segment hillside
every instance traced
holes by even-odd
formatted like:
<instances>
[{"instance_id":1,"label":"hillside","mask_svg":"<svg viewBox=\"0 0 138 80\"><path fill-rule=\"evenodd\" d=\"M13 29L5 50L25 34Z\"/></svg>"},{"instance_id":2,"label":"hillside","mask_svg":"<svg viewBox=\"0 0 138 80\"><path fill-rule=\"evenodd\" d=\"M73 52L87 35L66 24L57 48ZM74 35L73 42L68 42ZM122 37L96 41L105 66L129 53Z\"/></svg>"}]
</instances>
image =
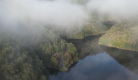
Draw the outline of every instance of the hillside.
<instances>
[{"instance_id":1,"label":"hillside","mask_svg":"<svg viewBox=\"0 0 138 80\"><path fill-rule=\"evenodd\" d=\"M99 43L100 44L112 47L118 47L116 48L131 50L138 51L138 45L137 47L138 41L138 24L137 20L123 20L121 21L116 24L109 30L100 38Z\"/></svg>"},{"instance_id":2,"label":"hillside","mask_svg":"<svg viewBox=\"0 0 138 80\"><path fill-rule=\"evenodd\" d=\"M106 14L102 15L105 17L101 17L101 15L97 12L99 11L94 10L96 11L93 11L89 14L92 16L88 19L90 20L85 21L85 24L81 25L74 25L73 28L68 29L58 30L58 33L60 33L60 36L67 39L83 39L85 37L93 35L98 35L104 33L111 28L111 26L115 24L116 22L109 17L110 16Z\"/></svg>"},{"instance_id":3,"label":"hillside","mask_svg":"<svg viewBox=\"0 0 138 80\"><path fill-rule=\"evenodd\" d=\"M26 80L46 80L46 78L48 79L49 72L48 72L47 68L55 68L60 70L61 71L66 71L71 64L78 61L78 57L77 56L78 54L76 49L72 43L68 43L64 40L59 37L51 31L42 26L36 27L40 29L38 29L29 31L23 29L26 27L22 26L22 31L21 29L20 34L16 34L16 35L12 32L5 32L5 31L1 26L0 29L0 79L3 80L21 80L19 79ZM26 31L26 33L23 32Z\"/></svg>"}]
</instances>

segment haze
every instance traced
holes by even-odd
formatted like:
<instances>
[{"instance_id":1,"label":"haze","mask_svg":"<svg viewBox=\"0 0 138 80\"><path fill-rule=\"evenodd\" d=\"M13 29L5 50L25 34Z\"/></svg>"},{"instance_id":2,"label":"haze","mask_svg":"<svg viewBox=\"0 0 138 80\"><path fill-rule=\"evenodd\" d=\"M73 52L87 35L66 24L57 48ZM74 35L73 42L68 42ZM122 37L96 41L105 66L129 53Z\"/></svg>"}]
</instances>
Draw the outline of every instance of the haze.
<instances>
[{"instance_id":1,"label":"haze","mask_svg":"<svg viewBox=\"0 0 138 80\"><path fill-rule=\"evenodd\" d=\"M100 14L108 14L112 16L112 18L117 17L125 18L129 19L129 18L137 16L138 12L137 8L138 6L138 5L137 5L138 1L134 0L94 0L90 0L84 4L79 4L75 3L74 4L72 0L56 0L52 1L44 0L1 0L0 3L0 19L1 27L6 27L6 30L8 27L8 30L16 30L17 27L18 29L19 24L25 25L40 24L46 26L48 25L53 26L59 28L67 28L74 27L74 25L79 25L77 26L84 24L89 18L93 18L89 16L91 16L91 12L94 10L98 10ZM84 0L80 0L81 1L79 2L83 1ZM80 1L78 0L76 0L76 1Z\"/></svg>"}]
</instances>

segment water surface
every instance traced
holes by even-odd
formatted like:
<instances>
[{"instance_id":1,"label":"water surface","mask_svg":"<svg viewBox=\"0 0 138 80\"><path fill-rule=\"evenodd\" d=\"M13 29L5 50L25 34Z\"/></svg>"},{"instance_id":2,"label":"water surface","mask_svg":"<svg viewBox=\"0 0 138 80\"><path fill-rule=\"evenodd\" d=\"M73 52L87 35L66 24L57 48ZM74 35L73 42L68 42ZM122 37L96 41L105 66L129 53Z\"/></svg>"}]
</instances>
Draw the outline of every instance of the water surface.
<instances>
[{"instance_id":1,"label":"water surface","mask_svg":"<svg viewBox=\"0 0 138 80\"><path fill-rule=\"evenodd\" d=\"M113 48L103 46L99 45L98 44L99 37L93 37L83 40L77 40L75 41L76 45L74 45L78 48L79 52L79 62L75 64L69 68L69 71L65 72L61 72L57 71L56 74L52 74L49 76L50 80L138 80L138 52L136 52L124 50ZM76 43L76 41L78 42L80 43Z\"/></svg>"}]
</instances>

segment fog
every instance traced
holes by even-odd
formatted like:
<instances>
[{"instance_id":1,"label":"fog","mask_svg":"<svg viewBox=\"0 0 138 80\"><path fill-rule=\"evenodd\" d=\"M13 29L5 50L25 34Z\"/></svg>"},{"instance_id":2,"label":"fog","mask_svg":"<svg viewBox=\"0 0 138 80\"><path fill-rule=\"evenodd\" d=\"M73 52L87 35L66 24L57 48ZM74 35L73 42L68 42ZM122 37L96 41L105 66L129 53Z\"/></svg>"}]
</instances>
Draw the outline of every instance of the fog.
<instances>
[{"instance_id":1,"label":"fog","mask_svg":"<svg viewBox=\"0 0 138 80\"><path fill-rule=\"evenodd\" d=\"M138 1L134 0L93 0L87 0L89 1L84 3L86 4L77 4L77 1L79 1L79 0L76 0L76 4L75 1L69 0L1 0L0 3L0 21L1 27L7 28L5 29L8 30L14 30L14 32L18 30L17 29L21 24L28 27L26 27L27 29L30 25L32 28L30 29L35 28L31 25L38 25L49 26L53 26L59 28L69 28L71 27L83 25L89 18L93 18L89 16L91 16L91 12L95 10L96 10L100 13L98 14L108 14L113 18L122 18L129 19L129 18L137 16L138 12L137 7L138 7L137 2L138 4ZM85 0L80 0L80 2L82 1L83 2Z\"/></svg>"},{"instance_id":2,"label":"fog","mask_svg":"<svg viewBox=\"0 0 138 80\"><path fill-rule=\"evenodd\" d=\"M8 26L14 25L15 27L18 23L33 24L37 24L50 25L59 27L63 28L64 27L68 27L74 24L80 24L85 21L87 17L88 19L88 15L87 14L79 5L75 4L74 5L70 3L67 1L63 1L59 0L55 1L49 1L31 0L4 0L6 1L1 1L3 5L0 6L1 8L0 13L1 11L1 15L0 16L2 17L0 21L5 24L8 24Z\"/></svg>"},{"instance_id":3,"label":"fog","mask_svg":"<svg viewBox=\"0 0 138 80\"><path fill-rule=\"evenodd\" d=\"M99 22L103 23L99 20L99 21L91 20L92 19L96 19L94 18L93 17L92 12L97 11L102 21L104 16L102 15L106 14L109 15L111 19L126 19L130 20L133 18L137 18L138 14L138 8L137 10L138 4L137 6L138 1L134 0L86 0L88 1L82 0L0 0L0 38L2 41L0 46L2 54L1 59L2 57L1 61L4 60L5 62L1 64L11 65L8 69L12 71L15 67L12 68L12 66L17 59L18 62L18 58L22 57L23 53L24 55L29 57L24 59L26 59L22 64L27 63L40 62L38 61L40 60L36 61L32 59L39 58L42 62L43 55L44 53L44 59L48 61L44 61L41 63L46 65L48 64L44 62L50 61L49 64L52 60L52 57L56 62L60 59L53 58L55 54L59 54L57 53L66 54L61 56L61 58L67 55L71 56L71 61L75 59L72 56L73 55L66 51L68 51L68 44L70 48L72 45L67 43L62 40L58 41L60 33L64 34L64 32L58 33L59 32L57 31L62 29L71 33L77 31L72 29L78 29L78 27L85 26L85 23L91 21L94 23L98 24L98 21ZM74 78L78 77L80 79L85 79L85 80L89 78L89 77L94 80L95 76L91 77L92 75L93 74L83 75L84 74L86 70L89 74L92 70L97 74L97 70L102 71L101 76L102 74L105 78L105 73L108 69L109 71L106 75L110 75L112 71L116 71L114 66L118 65L117 66L116 69L121 69L124 71L118 72L116 76L112 75L107 79L115 79L119 77L124 72L125 72L123 78L128 78L124 76L128 76L131 80L136 77L137 79L138 77L138 76L134 74L134 77L129 70L127 70L123 67L119 68L120 64L113 59L106 53L101 54L99 55L95 55L102 49L98 46L99 40L92 38L95 42L89 42L93 40L91 40L84 44L85 45L78 44L82 46L82 52L79 54L84 56L80 58L86 60L84 63L83 60L81 65L79 62L79 66L88 69L83 71L83 69L81 68L76 69L71 71L76 71L75 73L71 72L70 76L71 75L78 74L80 75L74 76ZM61 48L59 46L61 45L63 47L64 43L67 46L65 51L60 51L64 49L59 50L51 52L54 50L54 46L56 45L57 49ZM84 55L85 55L91 51L93 50L93 52L96 57L88 57L86 59ZM70 51L71 51L71 53L75 54L75 58L78 54L75 51L76 48L72 47ZM72 77L64 75L62 76L69 79ZM105 62L106 66L99 65L103 63L102 62ZM19 75L23 73L21 72L16 74ZM137 29L133 28L132 31L137 30ZM12 60L7 63L5 61ZM111 62L115 62L116 65L115 65ZM41 70L44 70L39 67L37 67ZM53 26L55 30L56 31L53 30L52 32ZM31 56L32 60L28 58ZM90 65L88 61L92 62ZM114 65L110 68L107 67L110 66ZM66 34L62 36L64 37L65 36L66 38ZM16 72L11 75L12 77ZM72 35L74 34L69 34L68 36ZM45 49L45 50L41 49L41 47ZM36 74L42 75L40 74L36 72ZM47 44L49 48L45 48L47 47ZM14 54L9 54L11 53L16 53ZM6 33L10 33L11 34L6 34ZM89 68L94 67L93 69ZM17 56L13 56L17 54ZM132 70L136 70L135 68ZM2 75L5 75L5 71L4 74ZM32 70L31 67L30 70ZM97 78L100 79L100 77ZM84 36L85 38L85 33ZM57 42L62 42L60 43ZM102 55L104 54L105 56ZM6 66L5 69L7 68Z\"/></svg>"},{"instance_id":4,"label":"fog","mask_svg":"<svg viewBox=\"0 0 138 80\"><path fill-rule=\"evenodd\" d=\"M89 10L93 10L97 9L100 13L104 14L102 13L106 13L110 15L111 17L112 15L112 18L116 17L128 19L130 18L138 15L138 9L137 11L138 4L137 6L138 1L134 0L90 0L88 4L87 3L87 7Z\"/></svg>"}]
</instances>

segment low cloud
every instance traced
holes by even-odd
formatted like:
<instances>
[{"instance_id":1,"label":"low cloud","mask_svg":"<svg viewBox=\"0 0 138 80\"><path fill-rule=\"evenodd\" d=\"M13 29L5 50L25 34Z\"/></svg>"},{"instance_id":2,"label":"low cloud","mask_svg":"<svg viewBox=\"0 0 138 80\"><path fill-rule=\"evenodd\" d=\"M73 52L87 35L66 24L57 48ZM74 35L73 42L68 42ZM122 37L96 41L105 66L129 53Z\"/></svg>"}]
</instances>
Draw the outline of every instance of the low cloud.
<instances>
[{"instance_id":1,"label":"low cloud","mask_svg":"<svg viewBox=\"0 0 138 80\"><path fill-rule=\"evenodd\" d=\"M137 6L138 1L134 0L91 0L87 3L87 7L89 10L93 10L97 9L100 13L104 14L102 13L106 13L112 16L113 17L114 17L129 18L135 16L137 16L138 14L138 8L137 10L138 4Z\"/></svg>"}]
</instances>

